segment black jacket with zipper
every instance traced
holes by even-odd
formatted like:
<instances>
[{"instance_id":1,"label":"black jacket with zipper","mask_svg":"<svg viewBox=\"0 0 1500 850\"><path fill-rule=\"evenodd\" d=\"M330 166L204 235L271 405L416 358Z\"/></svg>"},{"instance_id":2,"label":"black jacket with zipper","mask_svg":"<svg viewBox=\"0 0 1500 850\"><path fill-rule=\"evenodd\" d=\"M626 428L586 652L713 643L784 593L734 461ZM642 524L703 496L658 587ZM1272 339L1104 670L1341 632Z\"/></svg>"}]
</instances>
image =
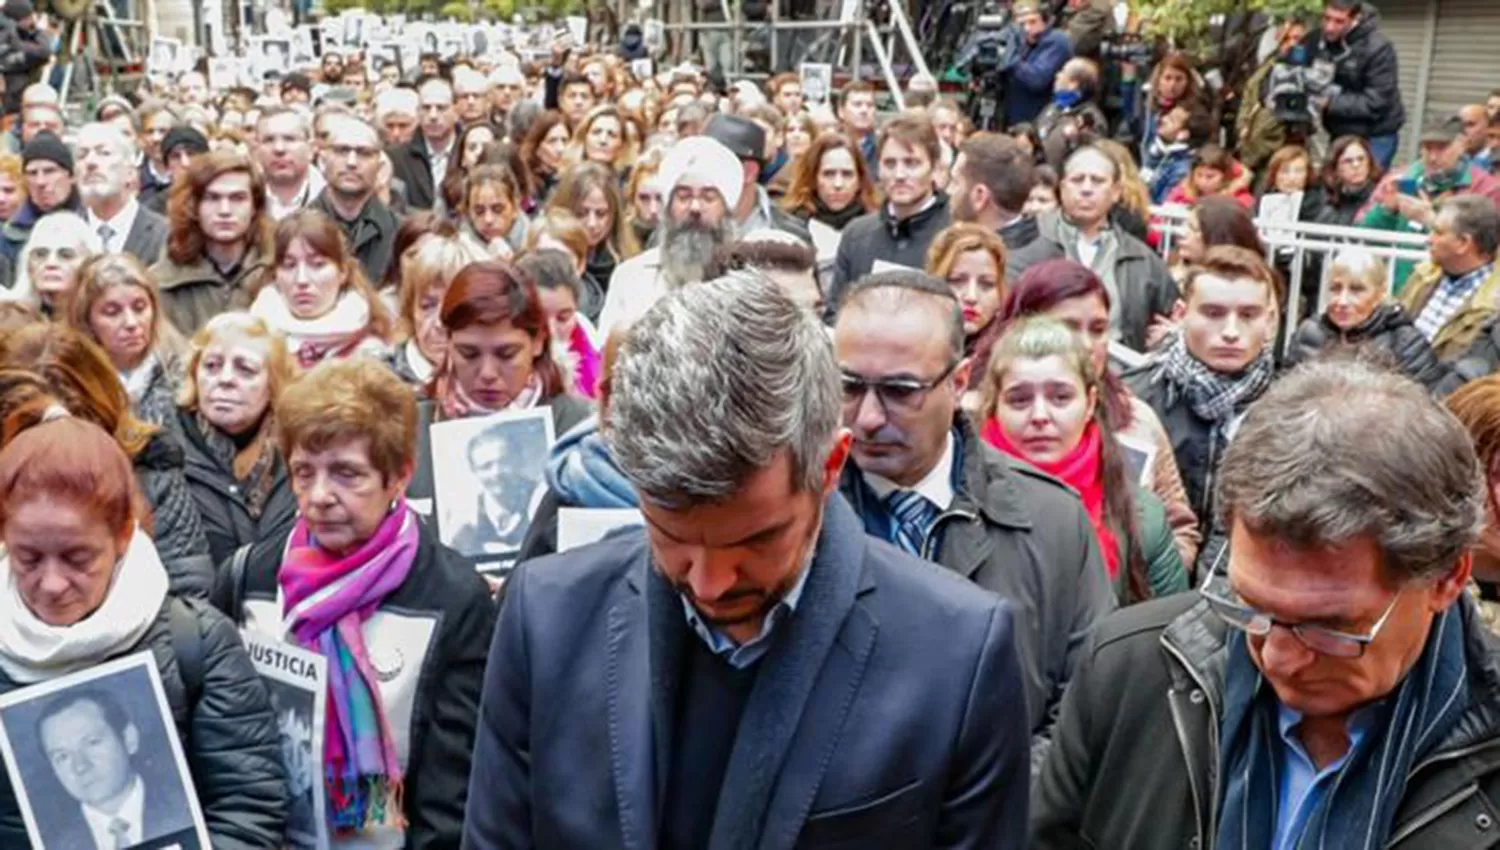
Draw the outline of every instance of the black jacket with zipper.
<instances>
[{"instance_id":1,"label":"black jacket with zipper","mask_svg":"<svg viewBox=\"0 0 1500 850\"><path fill-rule=\"evenodd\" d=\"M1295 333L1285 365L1290 367L1315 357L1326 350L1342 346L1368 346L1385 352L1406 376L1434 391L1446 384L1451 368L1438 358L1429 342L1415 327L1411 317L1396 303L1386 303L1378 306L1372 315L1358 326L1346 332L1339 329L1329 320L1326 313L1304 321Z\"/></svg>"},{"instance_id":2,"label":"black jacket with zipper","mask_svg":"<svg viewBox=\"0 0 1500 850\"><path fill-rule=\"evenodd\" d=\"M182 442L186 460L184 474L201 519L213 564L223 564L238 548L288 531L296 517L297 505L291 489L284 461L278 455L272 472L274 482L259 518L251 517L243 486L234 478L233 471L225 467L210 451L195 414L180 410L175 426Z\"/></svg>"},{"instance_id":3,"label":"black jacket with zipper","mask_svg":"<svg viewBox=\"0 0 1500 850\"><path fill-rule=\"evenodd\" d=\"M1194 592L1129 607L1100 624L1064 698L1054 744L1033 787L1031 825L1033 850L1152 850L1214 850L1218 825L1220 742L1229 629ZM1472 600L1465 593L1460 599L1469 677L1469 704L1448 736L1404 778L1405 789L1390 837L1382 846L1395 850L1470 850L1500 846L1500 644L1479 622Z\"/></svg>"},{"instance_id":4,"label":"black jacket with zipper","mask_svg":"<svg viewBox=\"0 0 1500 850\"><path fill-rule=\"evenodd\" d=\"M937 234L950 224L949 200L945 193L937 192L930 206L905 219L894 219L889 204L883 204L879 210L857 218L844 229L834 261L833 275L827 296L828 310L834 311L851 284L870 274L877 260L917 270L925 270L928 250Z\"/></svg>"},{"instance_id":5,"label":"black jacket with zipper","mask_svg":"<svg viewBox=\"0 0 1500 850\"><path fill-rule=\"evenodd\" d=\"M394 646L395 658L420 664L410 705L403 793L406 850L436 850L459 847L468 789L469 769L487 656L498 609L483 580L462 556L440 544L432 527L422 523L414 566L404 582L380 602L376 612L390 616L386 621L394 629L396 620L431 623L430 637L423 646L407 643ZM291 530L255 544L245 557L242 573L221 569L211 597L213 604L238 623L245 624L251 606L275 607L278 599L278 575ZM366 625L366 642L374 642L370 630L378 627Z\"/></svg>"},{"instance_id":6,"label":"black jacket with zipper","mask_svg":"<svg viewBox=\"0 0 1500 850\"><path fill-rule=\"evenodd\" d=\"M1058 480L985 444L965 413L955 417L961 463L952 504L936 520L926 542L924 556L1009 601L1017 615L1016 634L1032 734L1033 775L1051 741L1053 723L1067 682L1095 624L1115 609L1116 601L1095 535L1078 495ZM876 497L852 460L845 466L839 489L871 533Z\"/></svg>"}]
</instances>

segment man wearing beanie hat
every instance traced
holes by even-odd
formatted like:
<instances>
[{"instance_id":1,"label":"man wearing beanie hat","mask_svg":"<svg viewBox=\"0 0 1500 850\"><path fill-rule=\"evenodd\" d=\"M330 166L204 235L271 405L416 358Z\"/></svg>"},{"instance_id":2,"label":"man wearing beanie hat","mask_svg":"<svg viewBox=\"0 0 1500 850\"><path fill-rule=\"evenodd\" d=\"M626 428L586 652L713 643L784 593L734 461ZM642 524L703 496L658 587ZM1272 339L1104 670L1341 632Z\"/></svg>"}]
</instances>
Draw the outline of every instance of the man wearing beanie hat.
<instances>
[{"instance_id":1,"label":"man wearing beanie hat","mask_svg":"<svg viewBox=\"0 0 1500 850\"><path fill-rule=\"evenodd\" d=\"M74 159L71 151L57 136L49 132L38 133L25 147L22 156L24 177L29 198L0 232L0 253L14 269L22 248L28 239L37 220L54 211L65 210L80 211L81 205L74 183Z\"/></svg>"},{"instance_id":2,"label":"man wearing beanie hat","mask_svg":"<svg viewBox=\"0 0 1500 850\"><path fill-rule=\"evenodd\" d=\"M205 135L193 127L182 123L168 131L161 144L161 156L167 167L169 176L167 188L154 194L145 202L147 207L157 213L165 215L170 194L170 185L185 175L193 158L209 151L209 145Z\"/></svg>"},{"instance_id":3,"label":"man wearing beanie hat","mask_svg":"<svg viewBox=\"0 0 1500 850\"><path fill-rule=\"evenodd\" d=\"M30 0L8 0L4 7L4 15L0 17L0 55L4 60L0 67L5 82L5 115L12 115L20 111L22 94L29 83L34 82L51 57L51 49L48 37L36 26L34 8Z\"/></svg>"},{"instance_id":4,"label":"man wearing beanie hat","mask_svg":"<svg viewBox=\"0 0 1500 850\"><path fill-rule=\"evenodd\" d=\"M659 245L621 263L611 277L598 325L602 338L615 326L624 327L642 315L671 288L702 281L717 250L734 239L733 211L741 200L742 172L739 160L722 142L705 136L693 136L678 141L668 152L661 165L656 184L663 197Z\"/></svg>"}]
</instances>

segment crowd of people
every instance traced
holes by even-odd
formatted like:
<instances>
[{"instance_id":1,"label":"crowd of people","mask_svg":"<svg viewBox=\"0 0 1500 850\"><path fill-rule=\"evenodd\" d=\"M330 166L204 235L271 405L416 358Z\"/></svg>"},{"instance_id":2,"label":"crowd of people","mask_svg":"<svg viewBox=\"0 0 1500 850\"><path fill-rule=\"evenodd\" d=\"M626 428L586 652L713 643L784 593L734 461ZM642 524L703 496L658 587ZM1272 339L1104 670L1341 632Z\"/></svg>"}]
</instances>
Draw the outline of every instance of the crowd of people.
<instances>
[{"instance_id":1,"label":"crowd of people","mask_svg":"<svg viewBox=\"0 0 1500 850\"><path fill-rule=\"evenodd\" d=\"M1280 25L1225 134L1195 61L1171 52L1143 72L1120 116L1100 109L1100 66L1032 0L1017 0L1002 129L975 132L961 103L916 79L894 115L864 79L810 103L797 73L726 84L687 64L638 78L627 51L557 46L548 60L427 56L404 78L352 51L222 91L196 70L102 102L78 123L21 48L0 57L16 120L0 146L0 554L0 694L145 651L153 653L213 848L285 847L290 783L270 697L239 637L252 632L324 655L330 666L322 776L332 847L1441 848L1490 846L1500 821L1500 416L1500 92L1424 128L1411 164L1393 169L1404 121L1394 50L1364 3L1325 0L1321 23ZM434 424L547 407L556 428L542 495L507 578L486 575L440 540L430 514L439 489ZM1266 248L1262 226L1279 219L1345 226L1351 245L1303 264ZM141 834L139 792L117 787L79 799L102 849ZM566 509L635 509L644 525L559 553ZM1360 229L1428 233L1427 262L1393 262L1358 241ZM22 796L0 775L0 847L27 846ZM0 45L36 29L29 5L10 0ZM1308 86L1307 115L1287 113L1289 84ZM100 733L133 754L127 729ZM1161 204L1186 207L1180 234Z\"/></svg>"}]
</instances>

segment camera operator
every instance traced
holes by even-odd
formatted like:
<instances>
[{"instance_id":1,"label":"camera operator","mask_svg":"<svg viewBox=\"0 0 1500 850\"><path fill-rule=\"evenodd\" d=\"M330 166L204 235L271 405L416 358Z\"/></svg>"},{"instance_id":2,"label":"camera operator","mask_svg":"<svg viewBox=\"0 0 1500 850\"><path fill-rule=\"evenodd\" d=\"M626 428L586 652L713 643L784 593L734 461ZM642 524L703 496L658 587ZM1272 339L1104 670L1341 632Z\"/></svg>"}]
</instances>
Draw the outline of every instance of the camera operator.
<instances>
[{"instance_id":1,"label":"camera operator","mask_svg":"<svg viewBox=\"0 0 1500 850\"><path fill-rule=\"evenodd\" d=\"M1063 163L1072 151L1083 145L1089 144L1107 132L1107 121L1102 111L1095 101L1099 84L1099 69L1096 63L1087 59L1075 58L1068 61L1057 74L1052 102L1043 111L1035 122L1047 163L1055 169L1061 169Z\"/></svg>"},{"instance_id":2,"label":"camera operator","mask_svg":"<svg viewBox=\"0 0 1500 850\"><path fill-rule=\"evenodd\" d=\"M1235 126L1239 147L1239 157L1243 165L1259 172L1277 150L1288 144L1305 144L1313 117L1307 103L1308 90L1296 91L1299 86L1293 84L1291 92L1276 83L1286 81L1288 67L1295 68L1305 64L1306 47L1302 44L1308 29L1301 21L1293 19L1282 24L1279 34L1277 49L1254 71L1244 84ZM1299 102L1303 108L1295 111Z\"/></svg>"},{"instance_id":3,"label":"camera operator","mask_svg":"<svg viewBox=\"0 0 1500 850\"><path fill-rule=\"evenodd\" d=\"M1034 121L1052 99L1055 78L1064 65L1072 56L1072 46L1066 34L1051 26L1039 0L1017 0L1012 7L1015 27L1020 31L1020 37L1004 58L1001 69L1006 81L1004 105L1004 118L1007 126Z\"/></svg>"},{"instance_id":4,"label":"camera operator","mask_svg":"<svg viewBox=\"0 0 1500 850\"><path fill-rule=\"evenodd\" d=\"M1316 68L1320 63L1333 66L1333 84L1325 95L1314 99L1313 106L1321 111L1323 122L1331 139L1354 134L1368 139L1382 168L1388 168L1398 147L1399 134L1406 117L1399 89L1398 60L1394 45L1378 30L1379 12L1372 6L1359 0L1325 0L1322 31L1309 34L1304 42Z\"/></svg>"}]
</instances>

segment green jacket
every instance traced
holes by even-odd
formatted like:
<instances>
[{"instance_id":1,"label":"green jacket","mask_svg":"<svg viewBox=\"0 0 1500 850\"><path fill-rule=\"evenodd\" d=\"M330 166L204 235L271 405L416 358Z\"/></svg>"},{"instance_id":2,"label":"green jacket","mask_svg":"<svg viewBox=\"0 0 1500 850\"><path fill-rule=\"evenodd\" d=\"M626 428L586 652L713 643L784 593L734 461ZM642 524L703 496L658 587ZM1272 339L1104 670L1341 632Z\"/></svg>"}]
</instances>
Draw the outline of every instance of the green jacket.
<instances>
[{"instance_id":1,"label":"green jacket","mask_svg":"<svg viewBox=\"0 0 1500 850\"><path fill-rule=\"evenodd\" d=\"M1138 530L1146 564L1147 577L1151 598L1160 598L1188 590L1189 582L1163 504L1150 492L1138 487L1135 492L1135 501ZM1127 562L1124 546L1124 539L1120 539L1121 552L1118 563L1122 565L1114 581L1116 597L1121 607L1143 600L1128 598L1128 573L1123 567Z\"/></svg>"},{"instance_id":2,"label":"green jacket","mask_svg":"<svg viewBox=\"0 0 1500 850\"><path fill-rule=\"evenodd\" d=\"M1439 359L1446 361L1456 360L1467 352L1486 327L1497 315L1497 303L1500 299L1500 265L1491 274L1474 292L1463 306L1438 332L1431 342L1434 351ZM1406 313L1415 321L1430 300L1443 276L1442 268L1429 262L1418 265L1409 278L1399 300Z\"/></svg>"},{"instance_id":3,"label":"green jacket","mask_svg":"<svg viewBox=\"0 0 1500 850\"><path fill-rule=\"evenodd\" d=\"M226 311L247 309L262 280L268 273L269 259L252 247L232 276L225 278L203 254L190 264L182 265L173 261L168 250L163 250L163 256L151 269L159 284L163 312L176 329L189 339L213 317Z\"/></svg>"},{"instance_id":4,"label":"green jacket","mask_svg":"<svg viewBox=\"0 0 1500 850\"><path fill-rule=\"evenodd\" d=\"M1267 106L1261 94L1269 73L1276 61L1274 55L1254 71L1242 88L1244 95L1236 117L1235 130L1239 145L1240 162L1252 170L1260 171L1275 152L1285 144L1286 135L1285 128L1275 117L1275 110Z\"/></svg>"}]
</instances>

